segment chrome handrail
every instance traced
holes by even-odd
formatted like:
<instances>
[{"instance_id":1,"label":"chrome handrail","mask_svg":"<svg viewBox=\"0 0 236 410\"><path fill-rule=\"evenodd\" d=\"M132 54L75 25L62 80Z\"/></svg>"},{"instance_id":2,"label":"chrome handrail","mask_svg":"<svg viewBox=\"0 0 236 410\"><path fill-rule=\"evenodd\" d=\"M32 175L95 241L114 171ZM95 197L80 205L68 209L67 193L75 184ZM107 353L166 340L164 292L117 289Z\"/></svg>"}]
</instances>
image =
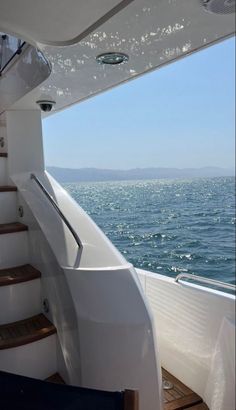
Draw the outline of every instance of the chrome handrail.
<instances>
[{"instance_id":1,"label":"chrome handrail","mask_svg":"<svg viewBox=\"0 0 236 410\"><path fill-rule=\"evenodd\" d=\"M77 234L73 228L70 223L60 209L53 198L38 178L33 174L31 174L30 177L36 182L52 205L54 207L61 218L70 231L76 242L79 248L82 248L82 244Z\"/></svg>"},{"instance_id":2,"label":"chrome handrail","mask_svg":"<svg viewBox=\"0 0 236 410\"><path fill-rule=\"evenodd\" d=\"M227 283L213 279L207 278L201 276L193 275L194 274L180 273L182 274L178 274L175 279L175 282L179 283L179 280L185 279L189 279L203 283L207 283L206 284L215 286L231 290L235 292L236 292L236 286L232 284Z\"/></svg>"}]
</instances>

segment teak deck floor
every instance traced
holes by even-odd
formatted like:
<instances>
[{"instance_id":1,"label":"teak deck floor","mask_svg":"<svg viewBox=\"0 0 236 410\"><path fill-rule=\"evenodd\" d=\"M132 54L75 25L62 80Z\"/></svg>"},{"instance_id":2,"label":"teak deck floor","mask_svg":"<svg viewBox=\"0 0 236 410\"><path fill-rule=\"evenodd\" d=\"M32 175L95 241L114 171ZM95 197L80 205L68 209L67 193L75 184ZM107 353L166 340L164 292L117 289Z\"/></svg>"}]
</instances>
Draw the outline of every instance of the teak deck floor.
<instances>
[{"instance_id":1,"label":"teak deck floor","mask_svg":"<svg viewBox=\"0 0 236 410\"><path fill-rule=\"evenodd\" d=\"M163 380L167 380L173 384L173 388L169 390L163 390L164 396L164 410L179 410L183 409L202 410L208 410L208 408L201 398L189 388L177 379L164 369L162 369L162 374Z\"/></svg>"},{"instance_id":2,"label":"teak deck floor","mask_svg":"<svg viewBox=\"0 0 236 410\"><path fill-rule=\"evenodd\" d=\"M162 374L163 380L167 380L173 384L173 388L169 390L164 390L164 410L179 410L183 409L198 410L209 410L205 403L204 404L202 400L200 396L199 396L177 379L164 369L162 369ZM55 383L66 384L60 375L60 374L56 373L45 380Z\"/></svg>"}]
</instances>

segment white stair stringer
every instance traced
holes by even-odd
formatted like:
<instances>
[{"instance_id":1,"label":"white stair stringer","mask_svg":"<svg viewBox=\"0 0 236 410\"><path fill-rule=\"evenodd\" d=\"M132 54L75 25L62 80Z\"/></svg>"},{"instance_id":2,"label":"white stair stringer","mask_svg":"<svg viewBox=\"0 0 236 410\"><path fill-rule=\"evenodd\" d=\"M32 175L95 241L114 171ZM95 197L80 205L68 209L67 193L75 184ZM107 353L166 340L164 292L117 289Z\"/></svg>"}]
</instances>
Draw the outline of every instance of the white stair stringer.
<instances>
[{"instance_id":1,"label":"white stair stringer","mask_svg":"<svg viewBox=\"0 0 236 410\"><path fill-rule=\"evenodd\" d=\"M0 158L0 186L2 185L6 185L7 183L7 158L1 157Z\"/></svg>"},{"instance_id":2,"label":"white stair stringer","mask_svg":"<svg viewBox=\"0 0 236 410\"><path fill-rule=\"evenodd\" d=\"M37 314L41 309L41 290L40 279L13 284L9 280L9 285L5 286L0 286L0 325L20 320ZM0 235L0 276L2 269L24 265L29 261L28 244L28 231L17 232ZM0 191L0 224L8 224L17 221L17 191L3 192ZM0 158L0 165L4 159L5 158Z\"/></svg>"},{"instance_id":3,"label":"white stair stringer","mask_svg":"<svg viewBox=\"0 0 236 410\"><path fill-rule=\"evenodd\" d=\"M0 370L43 380L57 372L57 335L54 334L43 339L37 341L13 348L0 350Z\"/></svg>"},{"instance_id":4,"label":"white stair stringer","mask_svg":"<svg viewBox=\"0 0 236 410\"><path fill-rule=\"evenodd\" d=\"M56 333L50 334L46 334L46 328L42 328L42 337L37 339L28 337L24 338L24 332L27 331L27 324L24 330L19 330L19 321L26 321L30 318L40 315L42 309L40 272L37 278L27 278L27 271L25 279L17 277L16 269L12 270L9 268L15 268L24 271L24 265L28 265L30 260L29 249L29 238L28 231L19 229L17 210L18 198L18 193L8 186L7 157L0 156L0 223L2 230L0 228L0 371L4 371L22 375L39 379L45 379L57 372L57 347L58 341ZM6 334L9 340L9 344L4 345ZM12 327L10 331L4 330L7 326ZM16 226L16 230L12 229L14 223ZM14 340L15 336L17 340L15 344Z\"/></svg>"},{"instance_id":5,"label":"white stair stringer","mask_svg":"<svg viewBox=\"0 0 236 410\"><path fill-rule=\"evenodd\" d=\"M4 286L0 286L0 325L18 321L33 316L37 314L41 311L41 283L40 279L36 279L24 282L16 284ZM0 366L1 368L1 361Z\"/></svg>"},{"instance_id":6,"label":"white stair stringer","mask_svg":"<svg viewBox=\"0 0 236 410\"><path fill-rule=\"evenodd\" d=\"M28 235L27 231L23 232L20 232L4 234L0 235L0 269L18 266L22 265L27 264L29 260L28 241Z\"/></svg>"},{"instance_id":7,"label":"white stair stringer","mask_svg":"<svg viewBox=\"0 0 236 410\"><path fill-rule=\"evenodd\" d=\"M17 192L0 192L0 224L3 224L10 223L17 220ZM1 164L1 159L0 162Z\"/></svg>"}]
</instances>

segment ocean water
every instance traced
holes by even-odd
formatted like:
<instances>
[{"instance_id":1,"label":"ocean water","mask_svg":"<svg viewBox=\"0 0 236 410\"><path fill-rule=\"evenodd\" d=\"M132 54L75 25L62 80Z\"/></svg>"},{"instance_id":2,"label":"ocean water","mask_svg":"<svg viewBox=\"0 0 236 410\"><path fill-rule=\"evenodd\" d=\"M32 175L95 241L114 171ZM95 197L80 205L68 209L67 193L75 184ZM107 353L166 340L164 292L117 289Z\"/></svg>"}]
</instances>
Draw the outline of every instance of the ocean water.
<instances>
[{"instance_id":1,"label":"ocean water","mask_svg":"<svg viewBox=\"0 0 236 410\"><path fill-rule=\"evenodd\" d=\"M205 276L231 283L235 283L235 177L224 177L220 178L212 178L185 180L159 180L83 183L63 184L74 198L94 220L111 240L125 257L129 261L137 267L173 277L182 272Z\"/></svg>"}]
</instances>

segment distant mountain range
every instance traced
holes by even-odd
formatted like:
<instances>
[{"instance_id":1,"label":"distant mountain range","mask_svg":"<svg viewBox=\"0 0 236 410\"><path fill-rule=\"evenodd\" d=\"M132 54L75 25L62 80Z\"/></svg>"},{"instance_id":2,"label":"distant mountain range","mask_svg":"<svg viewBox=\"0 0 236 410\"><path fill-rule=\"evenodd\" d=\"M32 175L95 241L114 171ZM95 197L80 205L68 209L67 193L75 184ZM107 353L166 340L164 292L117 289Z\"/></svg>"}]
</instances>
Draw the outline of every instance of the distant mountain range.
<instances>
[{"instance_id":1,"label":"distant mountain range","mask_svg":"<svg viewBox=\"0 0 236 410\"><path fill-rule=\"evenodd\" d=\"M162 179L167 178L184 178L207 177L234 176L234 169L228 169L215 167L193 168L185 168L181 169L175 168L138 168L127 170L97 169L99 168L85 168L75 169L47 166L47 170L54 178L60 182L70 182L107 181L130 180Z\"/></svg>"}]
</instances>

